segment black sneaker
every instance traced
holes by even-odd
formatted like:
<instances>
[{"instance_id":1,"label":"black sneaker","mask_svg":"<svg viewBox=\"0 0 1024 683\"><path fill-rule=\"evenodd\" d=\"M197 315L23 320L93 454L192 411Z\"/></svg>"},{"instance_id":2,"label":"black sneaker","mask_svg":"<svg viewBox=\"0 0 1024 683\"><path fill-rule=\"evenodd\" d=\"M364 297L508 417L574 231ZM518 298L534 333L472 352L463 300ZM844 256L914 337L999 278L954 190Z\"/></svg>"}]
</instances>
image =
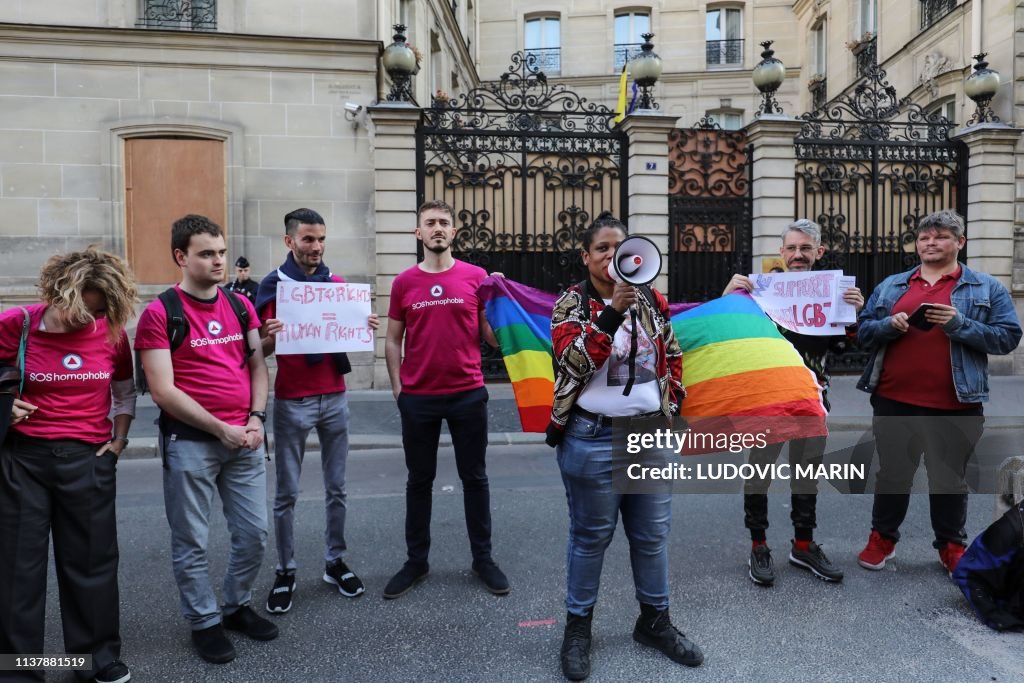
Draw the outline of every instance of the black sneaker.
<instances>
[{"instance_id":1,"label":"black sneaker","mask_svg":"<svg viewBox=\"0 0 1024 683\"><path fill-rule=\"evenodd\" d=\"M511 589L507 578L500 568L491 560L487 560L473 563L473 573L479 577L490 592L496 595L505 595L509 593Z\"/></svg>"},{"instance_id":2,"label":"black sneaker","mask_svg":"<svg viewBox=\"0 0 1024 683\"><path fill-rule=\"evenodd\" d=\"M221 620L226 629L239 631L254 640L267 641L275 639L279 635L278 627L270 621L259 616L247 605L229 615L225 615Z\"/></svg>"},{"instance_id":3,"label":"black sneaker","mask_svg":"<svg viewBox=\"0 0 1024 683\"><path fill-rule=\"evenodd\" d=\"M769 548L763 543L752 548L748 562L749 569L748 574L750 579L756 584L765 586L769 586L773 585L775 578L773 562Z\"/></svg>"},{"instance_id":4,"label":"black sneaker","mask_svg":"<svg viewBox=\"0 0 1024 683\"><path fill-rule=\"evenodd\" d=\"M407 593L418 583L427 577L429 573L429 568L427 564L419 565L406 562L400 571L391 578L384 589L383 596L386 599L395 599Z\"/></svg>"},{"instance_id":5,"label":"black sneaker","mask_svg":"<svg viewBox=\"0 0 1024 683\"><path fill-rule=\"evenodd\" d=\"M122 661L115 661L107 666L92 679L96 683L126 683L131 680L131 675L127 666Z\"/></svg>"},{"instance_id":6,"label":"black sneaker","mask_svg":"<svg viewBox=\"0 0 1024 683\"><path fill-rule=\"evenodd\" d=\"M592 622L592 611L583 617L568 612L560 655L562 672L568 680L577 681L583 680L589 676L590 670L590 651L592 640L591 626Z\"/></svg>"},{"instance_id":7,"label":"black sneaker","mask_svg":"<svg viewBox=\"0 0 1024 683\"><path fill-rule=\"evenodd\" d=\"M338 587L339 592L346 597L355 597L363 593L365 589L362 582L347 566L340 558L326 565L323 577L323 580Z\"/></svg>"},{"instance_id":8,"label":"black sneaker","mask_svg":"<svg viewBox=\"0 0 1024 683\"><path fill-rule=\"evenodd\" d=\"M794 541L789 556L789 561L792 565L806 569L822 580L830 582L841 582L844 577L843 572L835 567L825 554L820 546L812 541L806 551L797 549Z\"/></svg>"},{"instance_id":9,"label":"black sneaker","mask_svg":"<svg viewBox=\"0 0 1024 683\"><path fill-rule=\"evenodd\" d=\"M276 572L275 583L268 597L266 605L266 610L271 613L280 614L288 612L292 606L292 597L296 589L295 573Z\"/></svg>"},{"instance_id":10,"label":"black sneaker","mask_svg":"<svg viewBox=\"0 0 1024 683\"><path fill-rule=\"evenodd\" d=\"M692 667L699 666L704 660L703 654L699 647L691 641L671 623L668 608L649 614L644 609L636 623L633 634L634 640L641 644L657 649L677 663Z\"/></svg>"},{"instance_id":11,"label":"black sneaker","mask_svg":"<svg viewBox=\"0 0 1024 683\"><path fill-rule=\"evenodd\" d=\"M207 628L191 632L193 643L199 655L208 662L216 664L222 664L232 661L236 656L235 648L227 638L222 625L216 624Z\"/></svg>"}]
</instances>

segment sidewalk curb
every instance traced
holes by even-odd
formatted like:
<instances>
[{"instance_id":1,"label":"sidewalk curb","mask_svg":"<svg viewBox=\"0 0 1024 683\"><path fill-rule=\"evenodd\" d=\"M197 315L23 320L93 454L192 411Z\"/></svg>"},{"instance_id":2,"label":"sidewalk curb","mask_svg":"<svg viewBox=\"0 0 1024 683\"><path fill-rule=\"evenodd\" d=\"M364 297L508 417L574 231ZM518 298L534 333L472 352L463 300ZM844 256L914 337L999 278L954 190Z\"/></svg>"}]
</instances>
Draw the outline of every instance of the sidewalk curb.
<instances>
[{"instance_id":1,"label":"sidewalk curb","mask_svg":"<svg viewBox=\"0 0 1024 683\"><path fill-rule=\"evenodd\" d=\"M402 436L389 434L350 434L349 439L349 451L381 449L402 449ZM495 432L488 434L488 445L495 446L522 445L536 445L543 444L545 435L538 433L521 433ZM122 453L119 459L141 459L157 457L157 437L140 437L131 439L131 443ZM314 436L306 441L306 452L318 452L320 448L319 440ZM440 447L450 447L452 443L450 434L441 434L439 443ZM273 452L273 438L271 434L267 446L271 453Z\"/></svg>"}]
</instances>

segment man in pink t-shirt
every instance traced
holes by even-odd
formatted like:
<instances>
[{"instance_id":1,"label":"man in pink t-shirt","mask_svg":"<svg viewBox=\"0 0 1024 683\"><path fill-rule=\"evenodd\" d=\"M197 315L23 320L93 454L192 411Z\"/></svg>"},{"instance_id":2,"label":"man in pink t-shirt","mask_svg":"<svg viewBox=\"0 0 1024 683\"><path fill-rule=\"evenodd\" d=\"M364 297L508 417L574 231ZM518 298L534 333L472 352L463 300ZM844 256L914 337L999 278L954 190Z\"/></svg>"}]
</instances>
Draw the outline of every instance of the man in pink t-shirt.
<instances>
[{"instance_id":1,"label":"man in pink t-shirt","mask_svg":"<svg viewBox=\"0 0 1024 683\"><path fill-rule=\"evenodd\" d=\"M383 593L386 600L400 597L428 575L433 480L436 474L437 454L442 419L446 421L452 438L458 472L463 485L465 516L473 560L472 568L491 592L501 596L511 591L508 580L492 558L489 488L485 465L487 438L487 394L481 370L480 338L497 347L495 336L483 315L476 289L487 275L483 269L454 259L450 250L456 232L453 209L443 201L429 201L419 208L416 235L424 247L424 261L398 275L392 286L385 354L391 384L401 415L404 447L408 472L405 529L408 559L400 571L389 581ZM404 339L405 359L401 356Z\"/></svg>"},{"instance_id":2,"label":"man in pink t-shirt","mask_svg":"<svg viewBox=\"0 0 1024 683\"><path fill-rule=\"evenodd\" d=\"M200 657L212 663L225 663L235 658L234 648L223 629L237 630L258 641L277 638L277 627L251 610L252 587L263 560L267 535L265 455L262 438L269 379L258 335L259 322L252 304L240 298L249 321L245 326L228 298L235 296L218 287L224 278L226 248L222 229L204 216L188 215L175 222L172 229L172 255L182 271L182 281L172 292L180 300L185 332L174 348L169 337L168 310L159 298L147 307L138 322L136 344L154 401L161 408L160 437L164 466L165 507L172 538L172 562L183 614L191 626L193 642ZM209 576L207 549L210 511L215 490L219 493L232 542L223 589L224 607L220 610ZM175 326L175 342L181 329Z\"/></svg>"},{"instance_id":3,"label":"man in pink t-shirt","mask_svg":"<svg viewBox=\"0 0 1024 683\"><path fill-rule=\"evenodd\" d=\"M356 597L364 592L363 583L344 562L346 505L345 476L348 447L349 412L344 375L351 370L346 353L329 354L278 355L273 416L276 475L274 522L278 561L275 580L266 604L267 612L278 614L291 610L297 564L294 555L294 510L300 489L299 482L307 437L312 429L317 429L325 491L326 525L323 581L336 586L345 597ZM313 282L344 282L323 263L327 228L320 213L301 207L284 216L285 240L289 253L284 263L264 278L259 287L256 303L264 322L262 343L265 356L274 353L276 336L283 326L276 316L277 283L283 280ZM377 314L370 314L368 326L375 331L379 325Z\"/></svg>"}]
</instances>

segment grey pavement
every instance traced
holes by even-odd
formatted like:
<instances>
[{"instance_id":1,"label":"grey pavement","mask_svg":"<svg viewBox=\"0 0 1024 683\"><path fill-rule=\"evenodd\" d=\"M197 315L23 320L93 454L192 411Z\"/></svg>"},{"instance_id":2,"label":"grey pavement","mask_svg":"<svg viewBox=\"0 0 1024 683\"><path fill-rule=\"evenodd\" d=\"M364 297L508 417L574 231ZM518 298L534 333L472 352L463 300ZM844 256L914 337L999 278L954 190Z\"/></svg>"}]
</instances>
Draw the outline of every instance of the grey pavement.
<instances>
[{"instance_id":1,"label":"grey pavement","mask_svg":"<svg viewBox=\"0 0 1024 683\"><path fill-rule=\"evenodd\" d=\"M390 390L350 390L348 394L351 414L350 427L350 445L354 449L401 447L401 427L398 409ZM488 384L490 444L495 445L543 444L543 434L522 433L511 384ZM828 421L832 431L862 431L870 426L871 411L867 394L856 389L856 376L835 376L829 393L832 410ZM158 414L150 394L139 396L137 415L131 431L131 442L124 456L130 458L156 456L156 428L154 422ZM1024 376L991 377L991 400L985 407L986 415L1011 417L1024 415ZM315 432L310 435L309 448L319 448ZM450 446L450 438L445 428L442 434L442 445ZM269 437L272 444L272 420L268 420ZM268 413L272 410L272 397Z\"/></svg>"},{"instance_id":2,"label":"grey pavement","mask_svg":"<svg viewBox=\"0 0 1024 683\"><path fill-rule=\"evenodd\" d=\"M117 466L123 654L138 681L168 682L287 681L560 681L558 651L564 620L564 582L567 517L564 493L551 449L534 444L489 449L495 556L513 582L510 596L492 597L471 574L459 484L450 449L442 449L436 482L430 578L395 602L381 599L382 587L403 562L404 460L399 449L353 451L349 465L348 562L367 584L366 595L347 600L322 580L323 493L317 452L308 454L296 516L296 551L300 566L295 604L290 613L275 618L282 635L271 643L256 643L231 632L239 654L234 662L220 666L205 664L192 651L172 575L158 460L124 460ZM686 669L631 641L631 630L637 613L625 540L620 529L607 553L594 626L593 681L932 681L1024 681L1024 635L994 633L975 620L959 592L941 570L931 543L926 496L914 496L897 556L881 573L862 570L854 561L869 532L870 498L822 489L817 537L847 576L842 585L826 584L785 563L785 545L790 537L786 489L777 483L770 497L771 541L779 578L774 588L755 587L746 577L748 546L739 494L674 496L671 544L672 612L675 623L705 649L706 663L698 669ZM229 539L216 504L209 555L215 586L224 569ZM50 568L46 652L62 652L55 578ZM273 580L274 547L272 535L253 601L260 611ZM978 533L991 518L992 496L973 496L968 531Z\"/></svg>"}]
</instances>

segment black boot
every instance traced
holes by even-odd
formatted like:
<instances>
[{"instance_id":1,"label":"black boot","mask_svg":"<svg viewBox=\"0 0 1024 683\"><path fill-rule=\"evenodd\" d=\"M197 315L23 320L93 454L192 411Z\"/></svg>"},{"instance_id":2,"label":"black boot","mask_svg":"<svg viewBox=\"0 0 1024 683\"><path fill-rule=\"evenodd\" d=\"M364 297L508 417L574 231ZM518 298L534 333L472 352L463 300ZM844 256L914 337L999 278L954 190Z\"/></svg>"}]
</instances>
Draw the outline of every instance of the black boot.
<instances>
[{"instance_id":1,"label":"black boot","mask_svg":"<svg viewBox=\"0 0 1024 683\"><path fill-rule=\"evenodd\" d=\"M591 633L592 611L582 617L568 612L561 650L561 664L563 673L567 679L574 681L584 680L590 674L590 651L592 639Z\"/></svg>"},{"instance_id":2,"label":"black boot","mask_svg":"<svg viewBox=\"0 0 1024 683\"><path fill-rule=\"evenodd\" d=\"M635 641L659 650L675 662L693 667L698 666L703 662L703 654L699 647L691 641L671 623L668 607L660 611L652 605L641 604L641 614L636 623L633 635Z\"/></svg>"}]
</instances>

